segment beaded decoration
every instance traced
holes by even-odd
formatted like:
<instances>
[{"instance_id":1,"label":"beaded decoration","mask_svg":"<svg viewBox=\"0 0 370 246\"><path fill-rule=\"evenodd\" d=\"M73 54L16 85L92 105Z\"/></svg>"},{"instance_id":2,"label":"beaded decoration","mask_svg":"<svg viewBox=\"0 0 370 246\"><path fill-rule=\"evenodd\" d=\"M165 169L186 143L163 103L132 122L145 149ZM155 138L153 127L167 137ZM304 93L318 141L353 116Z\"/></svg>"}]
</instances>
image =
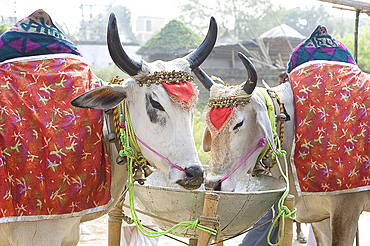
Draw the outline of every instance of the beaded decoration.
<instances>
[{"instance_id":1,"label":"beaded decoration","mask_svg":"<svg viewBox=\"0 0 370 246\"><path fill-rule=\"evenodd\" d=\"M136 81L141 86L145 85L149 87L153 84L157 84L158 85L162 83L167 83L165 84L174 83L185 82L185 81L189 82L194 81L194 79L191 75L184 71L177 71L173 70L172 72L165 72L167 71L157 72L151 73L144 78Z\"/></svg>"},{"instance_id":2,"label":"beaded decoration","mask_svg":"<svg viewBox=\"0 0 370 246\"><path fill-rule=\"evenodd\" d=\"M206 117L206 122L209 130L210 130L212 137L215 137L221 133L225 129L228 127L235 114L237 106L242 106L250 103L251 97L253 95L243 95L241 96L229 96L214 98L210 98L208 104L208 109Z\"/></svg>"},{"instance_id":3,"label":"beaded decoration","mask_svg":"<svg viewBox=\"0 0 370 246\"><path fill-rule=\"evenodd\" d=\"M251 98L251 95L247 95L245 96L240 96L228 97L210 98L208 103L208 107L211 108L227 107L241 105L245 105L249 103Z\"/></svg>"}]
</instances>

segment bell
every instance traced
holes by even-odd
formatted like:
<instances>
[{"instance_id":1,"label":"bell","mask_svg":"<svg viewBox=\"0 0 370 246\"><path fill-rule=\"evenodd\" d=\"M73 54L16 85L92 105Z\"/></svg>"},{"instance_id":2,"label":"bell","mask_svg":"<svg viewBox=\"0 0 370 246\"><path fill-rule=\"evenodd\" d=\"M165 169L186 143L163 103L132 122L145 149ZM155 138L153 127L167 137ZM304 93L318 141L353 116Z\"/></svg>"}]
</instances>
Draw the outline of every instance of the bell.
<instances>
[{"instance_id":1,"label":"bell","mask_svg":"<svg viewBox=\"0 0 370 246\"><path fill-rule=\"evenodd\" d=\"M108 140L111 144L112 143L116 142L117 138L115 133L109 133L108 136Z\"/></svg>"},{"instance_id":2,"label":"bell","mask_svg":"<svg viewBox=\"0 0 370 246\"><path fill-rule=\"evenodd\" d=\"M278 116L277 114L277 119L280 121L286 121L286 115L284 114L279 114Z\"/></svg>"},{"instance_id":3,"label":"bell","mask_svg":"<svg viewBox=\"0 0 370 246\"><path fill-rule=\"evenodd\" d=\"M137 168L133 178L135 178L133 179L139 183L139 184L143 185L145 183L143 182L147 180L145 176L145 174L142 168L138 167L140 168Z\"/></svg>"},{"instance_id":4,"label":"bell","mask_svg":"<svg viewBox=\"0 0 370 246\"><path fill-rule=\"evenodd\" d=\"M124 165L128 162L126 162L126 158L124 157L118 156L116 160L116 163L119 165Z\"/></svg>"},{"instance_id":5,"label":"bell","mask_svg":"<svg viewBox=\"0 0 370 246\"><path fill-rule=\"evenodd\" d=\"M150 166L146 165L142 167L144 168L143 169L145 177L147 177L154 172L154 168Z\"/></svg>"},{"instance_id":6,"label":"bell","mask_svg":"<svg viewBox=\"0 0 370 246\"><path fill-rule=\"evenodd\" d=\"M261 165L262 164L258 162L258 164L257 162L252 172L252 176L258 176L262 174L265 170L265 168Z\"/></svg>"},{"instance_id":7,"label":"bell","mask_svg":"<svg viewBox=\"0 0 370 246\"><path fill-rule=\"evenodd\" d=\"M113 113L113 109L107 109L109 110L105 110L104 113L108 115L112 114Z\"/></svg>"},{"instance_id":8,"label":"bell","mask_svg":"<svg viewBox=\"0 0 370 246\"><path fill-rule=\"evenodd\" d=\"M263 156L262 162L265 167L270 167L274 164L274 160L271 157L272 153L271 149L269 149L264 157Z\"/></svg>"}]
</instances>

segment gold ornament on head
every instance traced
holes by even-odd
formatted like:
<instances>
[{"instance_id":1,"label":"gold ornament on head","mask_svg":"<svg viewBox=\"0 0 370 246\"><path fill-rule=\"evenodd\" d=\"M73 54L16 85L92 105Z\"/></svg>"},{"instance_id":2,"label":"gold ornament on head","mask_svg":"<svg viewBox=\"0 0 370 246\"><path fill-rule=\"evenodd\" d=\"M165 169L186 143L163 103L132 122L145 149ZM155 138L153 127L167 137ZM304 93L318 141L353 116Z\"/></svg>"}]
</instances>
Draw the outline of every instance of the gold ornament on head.
<instances>
[{"instance_id":1,"label":"gold ornament on head","mask_svg":"<svg viewBox=\"0 0 370 246\"><path fill-rule=\"evenodd\" d=\"M211 108L217 108L234 106L241 105L245 105L249 103L251 99L251 95L246 95L248 96L242 96L224 97L214 98L210 98L208 102L208 107Z\"/></svg>"},{"instance_id":2,"label":"gold ornament on head","mask_svg":"<svg viewBox=\"0 0 370 246\"><path fill-rule=\"evenodd\" d=\"M163 82L167 84L172 83L186 82L184 81L190 82L194 80L192 76L188 73L184 71L177 71L173 70L172 72L167 72L165 71L161 72L157 72L151 73L144 78L136 82L140 85L138 86L142 86L144 85L149 86L152 84L159 84Z\"/></svg>"}]
</instances>

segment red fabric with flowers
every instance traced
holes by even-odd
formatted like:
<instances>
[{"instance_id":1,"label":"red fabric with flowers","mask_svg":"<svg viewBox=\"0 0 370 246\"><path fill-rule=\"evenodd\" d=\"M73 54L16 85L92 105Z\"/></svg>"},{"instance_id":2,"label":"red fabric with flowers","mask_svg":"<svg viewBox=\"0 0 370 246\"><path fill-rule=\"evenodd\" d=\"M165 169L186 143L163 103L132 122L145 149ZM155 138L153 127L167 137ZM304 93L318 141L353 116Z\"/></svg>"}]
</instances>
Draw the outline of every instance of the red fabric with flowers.
<instances>
[{"instance_id":1,"label":"red fabric with flowers","mask_svg":"<svg viewBox=\"0 0 370 246\"><path fill-rule=\"evenodd\" d=\"M1 151L0 166L0 222L36 220L50 216L62 215L67 216L102 211L111 199L110 190L110 169L109 162L105 149L104 138L102 132L102 111L72 107L70 103L72 99L89 90L99 86L99 81L86 64L78 58L67 57L20 62L4 63L0 65L0 147Z\"/></svg>"},{"instance_id":2,"label":"red fabric with flowers","mask_svg":"<svg viewBox=\"0 0 370 246\"><path fill-rule=\"evenodd\" d=\"M324 61L313 61L302 65L293 70L290 75L296 108L296 145L294 157L294 162L299 189L304 193L339 192L359 190L368 190L370 186L370 145L369 141L370 105L370 75L363 72L355 65L347 63Z\"/></svg>"}]
</instances>

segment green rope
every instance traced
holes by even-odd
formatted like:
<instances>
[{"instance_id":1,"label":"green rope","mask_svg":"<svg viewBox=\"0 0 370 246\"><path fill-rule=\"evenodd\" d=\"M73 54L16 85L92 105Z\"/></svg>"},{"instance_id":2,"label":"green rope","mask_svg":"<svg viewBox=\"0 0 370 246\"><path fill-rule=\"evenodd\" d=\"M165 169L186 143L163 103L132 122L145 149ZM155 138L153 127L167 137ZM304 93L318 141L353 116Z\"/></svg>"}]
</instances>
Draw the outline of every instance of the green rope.
<instances>
[{"instance_id":1,"label":"green rope","mask_svg":"<svg viewBox=\"0 0 370 246\"><path fill-rule=\"evenodd\" d=\"M126 101L124 101L125 117L120 118L121 123L125 119L125 124L126 130L121 128L121 135L120 137L123 148L118 154L122 157L126 156L128 165L128 186L130 206L130 211L136 226L142 234L148 237L157 237L162 236L168 233L171 233L175 235L179 235L184 233L189 229L195 229L197 228L213 235L217 235L217 230L201 225L199 219L193 221L189 221L181 222L174 226L168 230L159 232L146 230L141 223L136 213L134 205L134 189L133 166L134 158L138 159L145 160L145 158L136 158L133 148L131 148L130 143L130 139L136 150L141 156L141 153L136 141L130 119ZM177 233L173 231L180 227L186 227L181 231Z\"/></svg>"},{"instance_id":2,"label":"green rope","mask_svg":"<svg viewBox=\"0 0 370 246\"><path fill-rule=\"evenodd\" d=\"M270 120L274 138L276 149L276 155L273 151L271 157L276 160L280 171L286 183L287 187L283 194L280 198L278 202L278 213L273 222L271 226L267 237L267 241L269 245L273 246L277 246L282 242L284 235L285 218L295 220L295 216L296 208L291 212L288 207L283 204L289 192L289 188L288 167L286 157L286 151L281 149L280 139L276 137L277 135L275 124L275 117L273 105L272 101L265 90L261 88L258 88L265 98L267 102L268 111L269 119ZM272 230L278 223L281 216L281 224L282 228L279 242L275 244L271 243L270 238ZM284 157L285 167L285 174L283 171L278 157Z\"/></svg>"},{"instance_id":3,"label":"green rope","mask_svg":"<svg viewBox=\"0 0 370 246\"><path fill-rule=\"evenodd\" d=\"M257 87L256 89L262 94L266 101L266 104L268 112L268 116L273 134L273 138L275 143L276 146L278 143L276 140L278 135L277 136L275 121L275 115L273 102L271 98L267 92L267 90L263 88ZM261 152L257 160L258 163L262 158L263 158L270 147L269 143L268 141L264 148Z\"/></svg>"},{"instance_id":4,"label":"green rope","mask_svg":"<svg viewBox=\"0 0 370 246\"><path fill-rule=\"evenodd\" d=\"M286 172L284 173L281 167L279 160L275 157L277 161L279 169L286 182L287 186L286 190L285 191L278 202L278 213L273 222L270 228L267 238L268 244L272 246L276 246L280 244L282 242L284 235L285 218L291 219L294 220L296 219L295 212L296 212L296 208L292 211L290 211L288 207L284 205L284 202L289 192L289 188L288 169L286 157L286 153L284 150L278 149L277 152L278 156L282 156L284 157L285 167ZM275 244L271 243L270 238L273 227L275 227L279 221L280 216L281 218L281 234L279 242Z\"/></svg>"}]
</instances>

